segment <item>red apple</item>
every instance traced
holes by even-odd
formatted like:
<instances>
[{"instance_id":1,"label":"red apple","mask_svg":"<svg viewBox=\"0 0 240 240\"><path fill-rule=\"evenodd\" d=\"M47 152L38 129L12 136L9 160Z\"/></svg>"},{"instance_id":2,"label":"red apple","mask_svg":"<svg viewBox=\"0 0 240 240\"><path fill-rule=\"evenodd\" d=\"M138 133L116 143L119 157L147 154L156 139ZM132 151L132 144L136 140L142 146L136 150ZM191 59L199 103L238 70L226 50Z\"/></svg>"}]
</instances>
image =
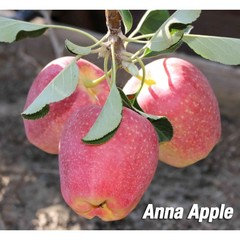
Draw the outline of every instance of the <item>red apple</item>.
<instances>
[{"instance_id":1,"label":"red apple","mask_svg":"<svg viewBox=\"0 0 240 240\"><path fill-rule=\"evenodd\" d=\"M158 139L155 130L149 121L135 112L126 108L123 109L123 117L119 127L113 137L105 143L96 145L90 145L85 143L81 140L87 133L95 121L101 110L101 107L95 105L82 108L71 116L65 125L60 142L59 162L61 189L63 197L68 205L79 215L89 219L97 216L105 221L109 221L118 220L124 218L128 213L132 211L140 200L152 179L158 163Z\"/></svg>"},{"instance_id":2,"label":"red apple","mask_svg":"<svg viewBox=\"0 0 240 240\"><path fill-rule=\"evenodd\" d=\"M54 154L58 154L58 148L60 136L65 122L71 114L82 106L93 104L103 105L108 95L109 91L108 85L106 79L94 88L86 88L83 83L83 81L93 80L102 76L105 73L95 65L85 60L81 59L77 63L80 71L79 76L79 83L74 93L70 96L61 101L51 104L50 105L50 110L48 114L42 118L37 120L28 120L24 119L25 132L29 141L34 145L46 152ZM40 72L34 81L29 91L24 109L25 110L35 99L41 92L56 76L61 70L73 60L73 57L62 57L51 62Z\"/></svg>"},{"instance_id":3,"label":"red apple","mask_svg":"<svg viewBox=\"0 0 240 240\"><path fill-rule=\"evenodd\" d=\"M221 126L219 109L217 100L212 89L205 76L194 66L190 63L181 59L175 58L164 58L152 62L146 66L146 80L143 88L137 99L138 103L145 112L150 114L167 116L173 126L174 132L173 139L169 142L159 144L159 156L160 160L170 165L178 167L183 167L194 163L206 157L219 140L221 133ZM124 93L129 94L134 93L140 84L140 80L134 77L127 82L124 88Z\"/></svg>"}]
</instances>

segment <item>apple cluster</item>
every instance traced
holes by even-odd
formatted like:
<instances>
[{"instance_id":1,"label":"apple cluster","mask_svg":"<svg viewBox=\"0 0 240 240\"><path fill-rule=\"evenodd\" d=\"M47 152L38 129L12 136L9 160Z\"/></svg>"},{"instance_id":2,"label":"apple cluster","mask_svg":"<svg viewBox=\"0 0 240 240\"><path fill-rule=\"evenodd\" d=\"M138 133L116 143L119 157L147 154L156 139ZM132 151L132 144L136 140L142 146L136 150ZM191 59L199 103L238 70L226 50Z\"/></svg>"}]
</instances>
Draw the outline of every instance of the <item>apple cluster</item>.
<instances>
[{"instance_id":1,"label":"apple cluster","mask_svg":"<svg viewBox=\"0 0 240 240\"><path fill-rule=\"evenodd\" d=\"M97 118L109 94L109 87L106 80L91 88L86 88L84 82L96 79L104 75L103 71L93 64L83 59L76 61L79 69L78 85L73 94L61 101L50 104L50 109L47 115L37 120L30 120L24 119L24 124L27 137L31 143L46 152L53 154L59 154L59 166L61 190L65 202L79 215L89 219L97 216L106 221L112 221L124 218L136 207L150 183L156 170L159 160L175 167L183 167L194 163L206 157L219 140L221 133L221 126L219 110L217 100L205 76L194 66L189 62L176 58L163 58L146 65L146 79L142 89L137 98L140 107L147 113L159 116L166 116L173 125L174 135L170 142L159 143L157 134L150 121L132 110L124 107L122 113L122 120L114 136L105 143L93 145L85 143L81 140L88 132ZM28 107L51 81L72 61L73 57L62 57L51 62L40 72L31 86L24 109ZM135 93L141 84L140 78L132 77L127 83L123 90L126 95Z\"/></svg>"}]
</instances>

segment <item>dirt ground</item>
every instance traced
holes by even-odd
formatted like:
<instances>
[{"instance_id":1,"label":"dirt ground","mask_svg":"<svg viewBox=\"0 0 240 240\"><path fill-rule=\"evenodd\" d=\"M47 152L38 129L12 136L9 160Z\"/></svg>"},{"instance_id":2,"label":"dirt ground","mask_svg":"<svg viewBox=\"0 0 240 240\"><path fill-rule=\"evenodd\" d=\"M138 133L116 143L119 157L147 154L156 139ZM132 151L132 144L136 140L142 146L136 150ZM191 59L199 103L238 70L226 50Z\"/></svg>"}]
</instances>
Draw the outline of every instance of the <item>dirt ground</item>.
<instances>
[{"instance_id":1,"label":"dirt ground","mask_svg":"<svg viewBox=\"0 0 240 240\"><path fill-rule=\"evenodd\" d=\"M179 169L161 163L151 184L141 201L133 212L123 220L115 222L103 222L99 219L87 220L76 215L64 202L60 193L57 156L49 155L32 146L26 139L22 120L20 116L28 90L34 78L42 66L53 58L53 54L48 47L39 48L40 44L45 43L46 40L39 39L16 43L11 45L0 44L0 229L240 229L240 148L240 117L238 97L240 88L239 83L232 81L240 78L239 68L227 67L196 59L195 60L207 75L211 81L220 103L222 123L222 137L221 141L206 159L190 167ZM185 215L194 203L204 206L217 206L225 204L234 208L233 218L229 220L217 220L212 223L205 222L199 223L195 220L167 220L142 220L142 215L148 203L152 203L156 206L163 206L184 207Z\"/></svg>"}]
</instances>

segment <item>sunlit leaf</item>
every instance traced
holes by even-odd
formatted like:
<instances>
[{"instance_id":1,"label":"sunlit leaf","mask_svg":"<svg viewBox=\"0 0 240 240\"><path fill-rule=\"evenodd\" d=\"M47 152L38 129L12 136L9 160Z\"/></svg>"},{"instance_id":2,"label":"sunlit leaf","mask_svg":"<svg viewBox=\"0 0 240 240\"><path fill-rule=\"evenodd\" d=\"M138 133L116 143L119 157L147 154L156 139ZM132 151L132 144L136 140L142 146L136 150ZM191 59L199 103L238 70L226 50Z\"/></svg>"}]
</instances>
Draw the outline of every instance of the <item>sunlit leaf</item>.
<instances>
[{"instance_id":1,"label":"sunlit leaf","mask_svg":"<svg viewBox=\"0 0 240 240\"><path fill-rule=\"evenodd\" d=\"M74 54L79 55L86 55L90 53L91 52L91 48L87 47L83 47L75 44L68 40L65 40L65 45L68 50L69 51Z\"/></svg>"},{"instance_id":2,"label":"sunlit leaf","mask_svg":"<svg viewBox=\"0 0 240 240\"><path fill-rule=\"evenodd\" d=\"M0 42L4 42L11 43L18 40L29 37L37 37L41 35L48 29L48 25L35 24L27 22L12 19L1 17L0 18Z\"/></svg>"},{"instance_id":3,"label":"sunlit leaf","mask_svg":"<svg viewBox=\"0 0 240 240\"><path fill-rule=\"evenodd\" d=\"M55 77L43 90L36 98L26 109L22 114L23 117L27 119L36 119L40 117L43 117L41 113L46 111L46 106L52 103L60 101L71 95L75 90L77 86L78 82L78 80L79 70L75 60L74 60Z\"/></svg>"},{"instance_id":4,"label":"sunlit leaf","mask_svg":"<svg viewBox=\"0 0 240 240\"><path fill-rule=\"evenodd\" d=\"M102 109L102 110L99 115L94 124L91 128L87 134L82 140L87 143L92 144L98 144L103 143L111 138L117 129L121 121L122 117L122 108L123 106L121 97L119 92L115 84L112 85L110 92L105 104Z\"/></svg>"},{"instance_id":5,"label":"sunlit leaf","mask_svg":"<svg viewBox=\"0 0 240 240\"><path fill-rule=\"evenodd\" d=\"M188 44L188 46L192 49L198 54L207 59L221 63L226 64L232 65L236 65L240 64L240 39L223 37L200 35L187 34L183 36L183 41Z\"/></svg>"}]
</instances>

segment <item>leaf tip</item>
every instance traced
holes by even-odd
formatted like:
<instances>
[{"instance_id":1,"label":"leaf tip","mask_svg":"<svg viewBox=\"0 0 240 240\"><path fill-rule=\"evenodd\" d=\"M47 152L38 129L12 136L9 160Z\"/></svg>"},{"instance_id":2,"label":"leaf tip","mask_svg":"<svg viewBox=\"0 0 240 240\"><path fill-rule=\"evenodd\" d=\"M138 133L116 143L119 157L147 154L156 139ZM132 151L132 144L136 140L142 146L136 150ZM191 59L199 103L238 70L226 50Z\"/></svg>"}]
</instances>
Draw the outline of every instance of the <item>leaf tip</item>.
<instances>
[{"instance_id":1,"label":"leaf tip","mask_svg":"<svg viewBox=\"0 0 240 240\"><path fill-rule=\"evenodd\" d=\"M40 118L42 118L46 115L47 115L50 109L49 105L48 104L44 106L41 110L34 113L29 114L27 113L27 109L21 113L21 115L24 119L29 120L36 120Z\"/></svg>"}]
</instances>

